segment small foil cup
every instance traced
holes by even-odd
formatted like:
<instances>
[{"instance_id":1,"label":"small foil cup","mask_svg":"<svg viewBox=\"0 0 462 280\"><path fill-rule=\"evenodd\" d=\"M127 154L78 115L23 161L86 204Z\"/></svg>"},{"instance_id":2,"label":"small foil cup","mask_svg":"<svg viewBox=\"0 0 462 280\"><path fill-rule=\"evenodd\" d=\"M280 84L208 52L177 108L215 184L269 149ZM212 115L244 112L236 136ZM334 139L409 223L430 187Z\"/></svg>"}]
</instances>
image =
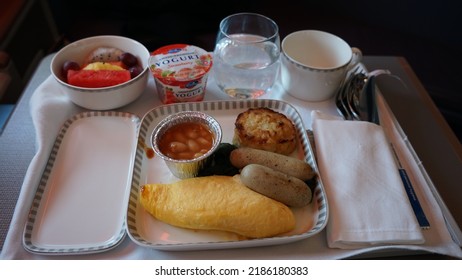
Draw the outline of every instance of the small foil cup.
<instances>
[{"instance_id":1,"label":"small foil cup","mask_svg":"<svg viewBox=\"0 0 462 280\"><path fill-rule=\"evenodd\" d=\"M196 111L185 111L174 114L168 116L158 123L158 125L154 128L151 139L154 152L160 157L162 158L173 175L181 179L196 177L201 168L205 165L210 157L219 145L222 139L222 131L218 121L212 117L202 112ZM213 134L213 143L211 149L199 157L188 160L183 160L173 159L163 154L159 148L159 142L160 140L168 129L178 124L188 122L195 122L205 124Z\"/></svg>"}]
</instances>

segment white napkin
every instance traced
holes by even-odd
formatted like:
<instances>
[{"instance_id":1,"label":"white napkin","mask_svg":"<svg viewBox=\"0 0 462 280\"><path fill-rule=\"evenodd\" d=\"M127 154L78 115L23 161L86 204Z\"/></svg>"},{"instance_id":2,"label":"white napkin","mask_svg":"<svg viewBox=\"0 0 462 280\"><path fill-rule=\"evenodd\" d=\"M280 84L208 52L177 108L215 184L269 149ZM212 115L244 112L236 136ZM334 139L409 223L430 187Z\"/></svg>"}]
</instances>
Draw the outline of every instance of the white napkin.
<instances>
[{"instance_id":1,"label":"white napkin","mask_svg":"<svg viewBox=\"0 0 462 280\"><path fill-rule=\"evenodd\" d=\"M40 150L42 143L48 143L53 144L56 136L61 128L61 125L69 118L83 109L73 104L67 96L67 95L58 85L54 78L50 75L37 89L35 94L31 96L30 103L30 110L37 134L37 146Z\"/></svg>"},{"instance_id":2,"label":"white napkin","mask_svg":"<svg viewBox=\"0 0 462 280\"><path fill-rule=\"evenodd\" d=\"M398 172L398 168L382 127L372 123L357 121L346 121L330 117L317 111L312 111L312 126L314 135L320 175L326 190L330 214L327 229L328 247L349 249L373 246L395 244L424 244L424 238L410 204Z\"/></svg>"}]
</instances>

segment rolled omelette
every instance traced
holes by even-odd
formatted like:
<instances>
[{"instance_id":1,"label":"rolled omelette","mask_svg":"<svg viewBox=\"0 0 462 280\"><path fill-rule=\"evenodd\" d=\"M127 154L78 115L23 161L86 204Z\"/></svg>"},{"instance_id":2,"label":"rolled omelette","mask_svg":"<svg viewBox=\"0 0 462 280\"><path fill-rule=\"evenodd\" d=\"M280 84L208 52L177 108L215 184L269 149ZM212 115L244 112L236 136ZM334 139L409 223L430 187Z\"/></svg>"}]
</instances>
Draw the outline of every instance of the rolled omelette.
<instances>
[{"instance_id":1,"label":"rolled omelette","mask_svg":"<svg viewBox=\"0 0 462 280\"><path fill-rule=\"evenodd\" d=\"M261 238L274 236L295 229L295 218L292 212L286 205L258 193L245 186L240 180L240 175L230 176L214 176L198 177L185 179L169 184L147 184L140 187L140 203L155 218L168 224L184 228L210 230L217 230L233 232L249 238Z\"/></svg>"}]
</instances>

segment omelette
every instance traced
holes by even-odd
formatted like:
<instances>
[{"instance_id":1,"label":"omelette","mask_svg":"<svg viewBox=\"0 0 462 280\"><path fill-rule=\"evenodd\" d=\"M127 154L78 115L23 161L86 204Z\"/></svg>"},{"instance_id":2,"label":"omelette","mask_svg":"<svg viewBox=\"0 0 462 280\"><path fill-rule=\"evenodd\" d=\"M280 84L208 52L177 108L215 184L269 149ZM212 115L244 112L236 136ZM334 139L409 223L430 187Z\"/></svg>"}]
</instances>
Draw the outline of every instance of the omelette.
<instances>
[{"instance_id":1,"label":"omelette","mask_svg":"<svg viewBox=\"0 0 462 280\"><path fill-rule=\"evenodd\" d=\"M233 232L249 238L261 238L273 236L293 230L295 226L295 218L292 212L286 205L258 193L245 186L240 180L240 175L230 176L213 175L213 176L191 178L168 184L147 184L140 187L140 201L145 210L157 219L166 223L183 228L209 230L217 230Z\"/></svg>"}]
</instances>

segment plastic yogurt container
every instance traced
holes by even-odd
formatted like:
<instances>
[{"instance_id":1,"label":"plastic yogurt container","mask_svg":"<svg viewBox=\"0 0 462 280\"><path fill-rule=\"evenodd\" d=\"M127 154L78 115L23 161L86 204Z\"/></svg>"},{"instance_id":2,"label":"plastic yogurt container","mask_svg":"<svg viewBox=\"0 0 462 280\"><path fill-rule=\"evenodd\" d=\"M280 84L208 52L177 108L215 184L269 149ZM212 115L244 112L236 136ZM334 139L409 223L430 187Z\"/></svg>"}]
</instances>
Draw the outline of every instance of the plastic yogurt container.
<instances>
[{"instance_id":1,"label":"plastic yogurt container","mask_svg":"<svg viewBox=\"0 0 462 280\"><path fill-rule=\"evenodd\" d=\"M202 101L204 98L207 80L209 72L212 66L212 56L204 50L195 46L184 44L174 44L162 47L152 52L149 61L149 67L154 77L158 94L161 101L165 104L184 102L191 102Z\"/></svg>"}]
</instances>

